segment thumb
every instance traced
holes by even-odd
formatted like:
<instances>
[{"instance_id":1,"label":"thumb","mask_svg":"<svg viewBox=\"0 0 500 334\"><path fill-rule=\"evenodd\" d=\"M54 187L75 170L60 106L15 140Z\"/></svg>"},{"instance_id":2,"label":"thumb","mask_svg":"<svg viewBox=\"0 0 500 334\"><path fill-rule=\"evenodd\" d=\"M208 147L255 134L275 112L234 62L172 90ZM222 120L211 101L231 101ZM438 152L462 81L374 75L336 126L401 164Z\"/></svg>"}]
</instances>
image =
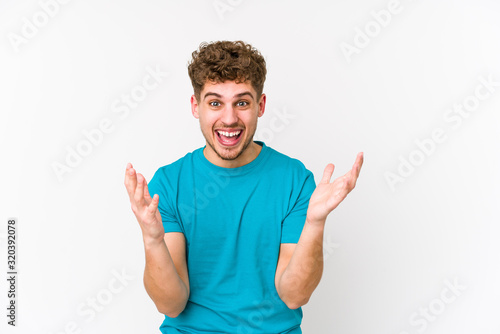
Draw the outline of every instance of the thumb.
<instances>
[{"instance_id":1,"label":"thumb","mask_svg":"<svg viewBox=\"0 0 500 334\"><path fill-rule=\"evenodd\" d=\"M325 168L324 171L323 176L320 182L321 183L329 183L333 173L335 167L333 164L329 163Z\"/></svg>"},{"instance_id":2,"label":"thumb","mask_svg":"<svg viewBox=\"0 0 500 334\"><path fill-rule=\"evenodd\" d=\"M155 193L150 203L147 208L147 212L148 216L153 217L155 217L156 212L158 208L159 199L159 195Z\"/></svg>"}]
</instances>

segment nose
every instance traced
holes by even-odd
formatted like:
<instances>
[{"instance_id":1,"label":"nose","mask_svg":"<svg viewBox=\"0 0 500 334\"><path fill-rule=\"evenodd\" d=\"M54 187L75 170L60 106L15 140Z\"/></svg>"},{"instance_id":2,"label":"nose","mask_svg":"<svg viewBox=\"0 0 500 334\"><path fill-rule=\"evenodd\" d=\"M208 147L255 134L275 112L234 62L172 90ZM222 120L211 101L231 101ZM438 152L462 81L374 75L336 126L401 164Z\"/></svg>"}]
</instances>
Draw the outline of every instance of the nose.
<instances>
[{"instance_id":1,"label":"nose","mask_svg":"<svg viewBox=\"0 0 500 334\"><path fill-rule=\"evenodd\" d=\"M237 112L233 106L231 105L227 105L222 112L220 119L225 125L229 126L237 123L238 121L238 117Z\"/></svg>"}]
</instances>

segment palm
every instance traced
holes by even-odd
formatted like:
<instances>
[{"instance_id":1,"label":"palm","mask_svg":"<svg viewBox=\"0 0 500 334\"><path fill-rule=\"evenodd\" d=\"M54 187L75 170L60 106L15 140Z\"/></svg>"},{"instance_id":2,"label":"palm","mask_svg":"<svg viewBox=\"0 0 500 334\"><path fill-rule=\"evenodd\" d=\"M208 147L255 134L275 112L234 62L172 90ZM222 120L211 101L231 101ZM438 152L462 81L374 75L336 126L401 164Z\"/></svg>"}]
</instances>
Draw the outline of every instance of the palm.
<instances>
[{"instance_id":1,"label":"palm","mask_svg":"<svg viewBox=\"0 0 500 334\"><path fill-rule=\"evenodd\" d=\"M345 198L355 186L363 161L363 153L359 153L355 162L351 170L344 175L329 183L335 167L333 164L328 164L324 171L323 178L317 186L310 199L307 216L309 220L319 222L325 220L329 213L335 209Z\"/></svg>"},{"instance_id":2,"label":"palm","mask_svg":"<svg viewBox=\"0 0 500 334\"><path fill-rule=\"evenodd\" d=\"M132 164L128 163L127 166L125 176L125 184L130 200L132 209L139 223L145 238L156 240L162 240L164 235L164 229L162 223L161 215L158 209L159 196L155 195L154 200L150 195L147 183L143 175L137 174L133 168Z\"/></svg>"}]
</instances>

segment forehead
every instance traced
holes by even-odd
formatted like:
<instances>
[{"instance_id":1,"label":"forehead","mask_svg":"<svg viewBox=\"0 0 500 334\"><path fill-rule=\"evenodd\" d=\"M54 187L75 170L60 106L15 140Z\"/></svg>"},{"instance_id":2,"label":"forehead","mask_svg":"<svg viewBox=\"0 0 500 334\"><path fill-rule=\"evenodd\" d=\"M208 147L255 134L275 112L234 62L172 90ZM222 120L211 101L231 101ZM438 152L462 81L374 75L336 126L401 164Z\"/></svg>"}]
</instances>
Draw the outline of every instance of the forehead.
<instances>
[{"instance_id":1,"label":"forehead","mask_svg":"<svg viewBox=\"0 0 500 334\"><path fill-rule=\"evenodd\" d=\"M211 82L207 81L203 87L202 91L200 93L201 98L203 99L207 96L212 96L217 95L221 98L230 99L240 97L242 96L240 95L247 92L250 93L251 97L255 99L256 95L256 92L253 87L249 81L237 83L235 81L215 82ZM250 96L247 93L246 96Z\"/></svg>"}]
</instances>

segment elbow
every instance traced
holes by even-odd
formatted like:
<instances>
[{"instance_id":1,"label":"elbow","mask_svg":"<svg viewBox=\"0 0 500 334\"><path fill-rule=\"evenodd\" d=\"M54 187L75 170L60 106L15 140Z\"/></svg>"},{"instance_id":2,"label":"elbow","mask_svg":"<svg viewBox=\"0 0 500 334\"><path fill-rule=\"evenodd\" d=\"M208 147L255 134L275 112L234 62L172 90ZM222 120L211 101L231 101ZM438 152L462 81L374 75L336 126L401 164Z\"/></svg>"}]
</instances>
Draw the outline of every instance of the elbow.
<instances>
[{"instance_id":1,"label":"elbow","mask_svg":"<svg viewBox=\"0 0 500 334\"><path fill-rule=\"evenodd\" d=\"M284 302L289 309L297 309L302 306L306 305L308 303L309 299L308 297L303 297L305 298L298 299L298 298L291 300L284 301Z\"/></svg>"},{"instance_id":2,"label":"elbow","mask_svg":"<svg viewBox=\"0 0 500 334\"><path fill-rule=\"evenodd\" d=\"M175 318L179 316L182 312L185 309L179 307L175 309L164 307L157 306L157 309L160 313L165 315L170 318Z\"/></svg>"},{"instance_id":3,"label":"elbow","mask_svg":"<svg viewBox=\"0 0 500 334\"><path fill-rule=\"evenodd\" d=\"M172 313L162 313L165 314L167 317L171 318L175 318L179 316L181 312L172 312L174 313L170 312Z\"/></svg>"},{"instance_id":4,"label":"elbow","mask_svg":"<svg viewBox=\"0 0 500 334\"><path fill-rule=\"evenodd\" d=\"M187 290L185 294L174 294L174 295L167 293L157 294L155 295L149 291L146 285L146 289L150 297L153 301L156 307L158 312L170 318L175 318L179 316L183 312L186 307L188 301L189 293Z\"/></svg>"},{"instance_id":5,"label":"elbow","mask_svg":"<svg viewBox=\"0 0 500 334\"><path fill-rule=\"evenodd\" d=\"M158 311L162 314L163 314L170 318L175 318L179 316L184 310L187 304L187 300L186 300L179 303L174 304L160 303L155 303Z\"/></svg>"},{"instance_id":6,"label":"elbow","mask_svg":"<svg viewBox=\"0 0 500 334\"><path fill-rule=\"evenodd\" d=\"M290 309L298 309L298 308L307 304L310 298L310 295L294 293L286 293L286 294L278 292L278 294L285 305Z\"/></svg>"},{"instance_id":7,"label":"elbow","mask_svg":"<svg viewBox=\"0 0 500 334\"><path fill-rule=\"evenodd\" d=\"M307 304L309 300L311 295L306 293L299 293L295 292L299 289L292 289L296 291L292 292L289 290L277 289L278 295L285 305L290 309L298 309L298 308Z\"/></svg>"}]
</instances>

